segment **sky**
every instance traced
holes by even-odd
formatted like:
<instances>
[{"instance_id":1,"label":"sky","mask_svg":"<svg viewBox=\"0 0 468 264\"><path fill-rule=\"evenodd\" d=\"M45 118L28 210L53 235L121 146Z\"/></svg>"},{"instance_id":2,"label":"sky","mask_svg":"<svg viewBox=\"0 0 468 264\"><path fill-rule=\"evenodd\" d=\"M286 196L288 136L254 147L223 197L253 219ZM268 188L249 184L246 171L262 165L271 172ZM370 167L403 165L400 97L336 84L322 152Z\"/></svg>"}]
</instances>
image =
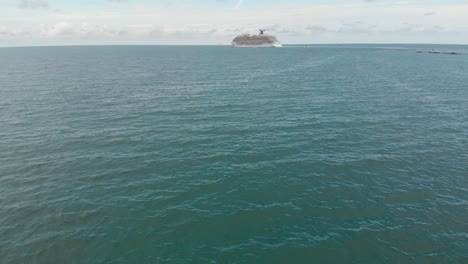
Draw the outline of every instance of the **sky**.
<instances>
[{"instance_id":1,"label":"sky","mask_svg":"<svg viewBox=\"0 0 468 264\"><path fill-rule=\"evenodd\" d=\"M197 0L0 0L0 46L88 45L170 45L208 45L229 44L236 35L243 33L254 33L261 28L268 30L286 44L363 43L423 43L446 44L468 44L468 0L412 0L404 1L382 0Z\"/></svg>"}]
</instances>

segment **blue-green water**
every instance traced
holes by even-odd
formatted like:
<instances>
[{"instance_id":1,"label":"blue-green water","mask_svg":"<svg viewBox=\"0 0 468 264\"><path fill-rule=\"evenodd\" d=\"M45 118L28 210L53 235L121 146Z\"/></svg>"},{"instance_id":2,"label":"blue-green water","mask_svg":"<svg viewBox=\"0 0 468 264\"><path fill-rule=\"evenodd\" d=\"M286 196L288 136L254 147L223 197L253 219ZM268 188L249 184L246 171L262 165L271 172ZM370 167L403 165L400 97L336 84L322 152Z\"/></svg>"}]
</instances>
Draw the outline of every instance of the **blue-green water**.
<instances>
[{"instance_id":1,"label":"blue-green water","mask_svg":"<svg viewBox=\"0 0 468 264\"><path fill-rule=\"evenodd\" d=\"M0 263L408 263L462 263L468 260L468 63L467 46L434 48L465 50L465 55L456 56L415 53L418 46L341 46L288 47L281 49L235 49L228 47L136 47L65 47L0 49Z\"/></svg>"}]
</instances>

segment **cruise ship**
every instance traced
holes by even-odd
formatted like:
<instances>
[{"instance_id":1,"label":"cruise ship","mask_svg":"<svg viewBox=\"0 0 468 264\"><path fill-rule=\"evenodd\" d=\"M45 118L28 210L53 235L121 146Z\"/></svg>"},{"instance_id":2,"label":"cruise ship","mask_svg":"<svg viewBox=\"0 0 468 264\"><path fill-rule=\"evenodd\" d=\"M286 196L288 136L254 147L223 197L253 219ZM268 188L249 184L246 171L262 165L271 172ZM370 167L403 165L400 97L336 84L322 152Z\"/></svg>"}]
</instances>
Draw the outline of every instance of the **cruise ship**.
<instances>
[{"instance_id":1,"label":"cruise ship","mask_svg":"<svg viewBox=\"0 0 468 264\"><path fill-rule=\"evenodd\" d=\"M232 45L235 47L246 47L253 48L274 47L282 47L282 45L277 39L275 36L273 36L265 34L265 30L260 30L260 34L256 35L244 34L238 36L232 41Z\"/></svg>"}]
</instances>

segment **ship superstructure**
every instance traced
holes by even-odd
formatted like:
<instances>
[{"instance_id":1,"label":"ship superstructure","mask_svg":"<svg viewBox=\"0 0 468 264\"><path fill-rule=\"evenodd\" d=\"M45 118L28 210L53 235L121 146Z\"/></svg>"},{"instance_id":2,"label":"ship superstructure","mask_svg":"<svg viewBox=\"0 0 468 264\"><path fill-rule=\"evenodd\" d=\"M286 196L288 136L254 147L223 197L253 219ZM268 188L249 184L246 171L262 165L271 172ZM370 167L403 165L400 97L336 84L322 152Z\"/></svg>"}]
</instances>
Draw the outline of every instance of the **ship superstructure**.
<instances>
[{"instance_id":1,"label":"ship superstructure","mask_svg":"<svg viewBox=\"0 0 468 264\"><path fill-rule=\"evenodd\" d=\"M276 37L271 35L265 34L265 30L260 30L260 34L255 35L247 34L243 34L238 36L232 41L232 45L235 47L249 47L253 48L264 47L282 47L282 44L278 41Z\"/></svg>"}]
</instances>

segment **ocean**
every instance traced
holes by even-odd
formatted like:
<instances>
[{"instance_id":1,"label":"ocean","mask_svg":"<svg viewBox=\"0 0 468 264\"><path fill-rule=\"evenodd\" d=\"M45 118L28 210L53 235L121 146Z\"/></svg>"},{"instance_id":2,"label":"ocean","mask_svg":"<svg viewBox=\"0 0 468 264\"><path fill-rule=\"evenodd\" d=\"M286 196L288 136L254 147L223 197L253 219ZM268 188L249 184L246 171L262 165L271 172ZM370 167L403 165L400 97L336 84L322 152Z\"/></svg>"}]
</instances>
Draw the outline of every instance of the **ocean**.
<instances>
[{"instance_id":1,"label":"ocean","mask_svg":"<svg viewBox=\"0 0 468 264\"><path fill-rule=\"evenodd\" d=\"M0 263L384 263L465 263L468 259L468 46L380 45L312 45L287 47L280 49L237 49L225 46L108 46L0 48ZM461 50L463 55L416 53L417 49Z\"/></svg>"}]
</instances>

